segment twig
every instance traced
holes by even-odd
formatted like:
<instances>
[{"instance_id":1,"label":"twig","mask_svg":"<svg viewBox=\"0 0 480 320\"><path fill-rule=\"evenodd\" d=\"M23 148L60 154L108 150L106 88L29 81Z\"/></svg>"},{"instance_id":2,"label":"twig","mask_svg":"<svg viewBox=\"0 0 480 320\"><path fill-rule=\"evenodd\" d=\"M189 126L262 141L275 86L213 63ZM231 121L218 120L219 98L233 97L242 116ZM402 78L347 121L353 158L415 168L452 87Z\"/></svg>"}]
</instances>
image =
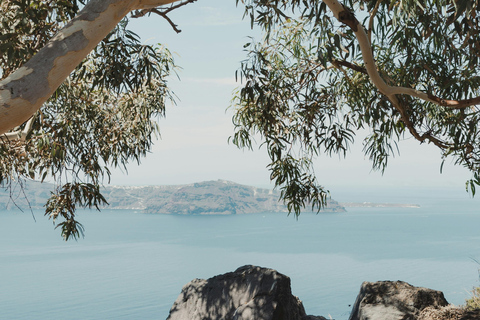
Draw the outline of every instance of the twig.
<instances>
[{"instance_id":1,"label":"twig","mask_svg":"<svg viewBox=\"0 0 480 320\"><path fill-rule=\"evenodd\" d=\"M159 15L168 21L170 25L171 25L173 29L176 33L180 33L182 31L176 27L178 27L178 25L174 23L173 22L169 17L168 17L166 12L159 11L159 10L155 8L150 11Z\"/></svg>"},{"instance_id":2,"label":"twig","mask_svg":"<svg viewBox=\"0 0 480 320\"><path fill-rule=\"evenodd\" d=\"M25 199L27 203L33 218L34 222L37 222L30 202L28 199L27 195L25 191L25 187L23 183L19 181L19 185L20 183L21 190Z\"/></svg>"},{"instance_id":3,"label":"twig","mask_svg":"<svg viewBox=\"0 0 480 320\"><path fill-rule=\"evenodd\" d=\"M347 61L334 59L333 58L332 63L334 66L337 65L346 67L353 70L364 74L368 74L367 70L363 67L356 65Z\"/></svg>"},{"instance_id":4,"label":"twig","mask_svg":"<svg viewBox=\"0 0 480 320\"><path fill-rule=\"evenodd\" d=\"M190 3L196 2L198 0L187 0L175 5L173 5L168 8L161 10L157 8L138 10L132 13L131 17L134 18L139 18L144 16L147 14L154 13L159 15L168 21L176 33L180 33L181 31L178 27L167 15L167 14L176 9L186 5Z\"/></svg>"},{"instance_id":5,"label":"twig","mask_svg":"<svg viewBox=\"0 0 480 320\"><path fill-rule=\"evenodd\" d=\"M171 11L186 5L190 3L196 2L198 0L187 0L185 1L175 5L173 5L169 8L165 9L165 14L169 13Z\"/></svg>"},{"instance_id":6,"label":"twig","mask_svg":"<svg viewBox=\"0 0 480 320\"><path fill-rule=\"evenodd\" d=\"M344 75L344 76L351 85L353 85L353 84L350 78L347 73L338 62L337 60L333 59L331 62L335 68L340 70ZM353 64L352 66L354 66Z\"/></svg>"},{"instance_id":7,"label":"twig","mask_svg":"<svg viewBox=\"0 0 480 320\"><path fill-rule=\"evenodd\" d=\"M374 8L370 14L369 22L368 35L369 42L371 43L371 35L373 27L373 23L374 19L375 16L378 11L380 3L384 0L377 0L376 4Z\"/></svg>"}]
</instances>

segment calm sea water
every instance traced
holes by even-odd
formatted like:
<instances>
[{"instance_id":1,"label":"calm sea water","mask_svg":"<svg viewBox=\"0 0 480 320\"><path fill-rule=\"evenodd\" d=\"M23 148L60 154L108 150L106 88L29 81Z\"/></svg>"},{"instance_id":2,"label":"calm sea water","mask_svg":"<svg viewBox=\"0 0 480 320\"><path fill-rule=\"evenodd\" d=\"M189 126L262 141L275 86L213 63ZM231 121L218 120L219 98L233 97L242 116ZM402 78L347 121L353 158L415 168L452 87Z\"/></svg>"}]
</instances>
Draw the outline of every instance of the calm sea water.
<instances>
[{"instance_id":1,"label":"calm sea water","mask_svg":"<svg viewBox=\"0 0 480 320\"><path fill-rule=\"evenodd\" d=\"M398 280L443 291L448 301L455 304L462 304L474 285L479 285L478 272L480 257L480 199L471 200L461 190L396 190L348 191L335 195L338 201L368 201L413 203L420 204L422 208L349 208L346 214L303 214L298 221L283 214L266 214L223 216L184 216L150 215L138 212L105 210L100 213L85 211L79 212L79 218L86 228L86 238L75 242L62 242L58 230L53 232L51 223L37 211L35 223L30 213L0 212L0 319L164 319L184 284L195 278L207 278L250 264L273 268L291 277L293 293L303 301L308 314L328 316L338 320L347 319L362 281Z\"/></svg>"}]
</instances>

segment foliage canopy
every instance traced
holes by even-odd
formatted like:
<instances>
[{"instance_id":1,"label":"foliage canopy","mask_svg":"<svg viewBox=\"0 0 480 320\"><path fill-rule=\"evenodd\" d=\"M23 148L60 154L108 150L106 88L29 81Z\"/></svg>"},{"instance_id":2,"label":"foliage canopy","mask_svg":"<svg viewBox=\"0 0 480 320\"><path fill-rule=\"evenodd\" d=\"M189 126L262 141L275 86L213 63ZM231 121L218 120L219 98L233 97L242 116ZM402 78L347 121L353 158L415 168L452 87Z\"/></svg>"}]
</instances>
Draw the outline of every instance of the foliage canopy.
<instances>
[{"instance_id":1,"label":"foliage canopy","mask_svg":"<svg viewBox=\"0 0 480 320\"><path fill-rule=\"evenodd\" d=\"M245 6L245 16L250 18L252 26L259 27L264 33L263 39L246 44L247 57L237 74L243 83L233 99L235 133L231 140L240 148L252 148L255 136L260 135L270 157L271 178L281 190L281 196L291 211L298 215L305 206L320 209L325 203L327 192L318 182L313 169L313 159L321 154L346 156L360 129L369 132L363 142L364 152L371 160L374 169L384 171L389 159L398 152L397 142L410 135L421 143L430 143L439 148L443 160L450 158L473 173L466 186L473 194L480 183L480 139L479 132L480 77L478 65L480 56L480 9L478 0L347 0L342 4L334 0L235 0ZM13 182L28 178L43 180L50 176L56 180L57 188L46 205L46 215L54 219L64 218L58 225L66 239L82 234L82 227L75 219L76 206L98 207L106 202L100 192L101 181L109 178L111 167L124 166L130 161L137 161L148 152L158 127L154 119L165 114L165 101L172 98L165 79L175 68L173 58L165 47L141 45L138 36L128 30L128 20L124 19L82 62L35 116L17 130L29 133L25 138L19 133L19 139L0 138L0 183L7 187ZM35 54L87 3L83 0L42 1L38 0L3 0L0 5L0 79L7 77ZM136 11L133 15L140 17L152 12L165 16L166 12L196 0L184 0L162 12L155 8ZM167 18L174 29L178 31L172 21Z\"/></svg>"},{"instance_id":2,"label":"foliage canopy","mask_svg":"<svg viewBox=\"0 0 480 320\"><path fill-rule=\"evenodd\" d=\"M165 101L173 98L165 79L176 67L169 51L161 45L143 45L136 34L128 30L128 20L124 19L86 58L57 90L40 111L33 117L32 126L25 141L3 139L0 145L0 183L7 187L23 179L44 179L53 177L57 186L46 205L46 214L56 222L57 217L62 219L58 224L65 239L76 238L83 233L83 227L75 218L76 206L97 208L106 202L100 191L102 181L109 178L111 167L125 167L128 162L139 161L151 148L152 141L159 132L156 118L165 114ZM20 66L42 48L79 10L79 6L85 3L81 0L66 1L14 0L4 0L0 7L0 69L3 79Z\"/></svg>"},{"instance_id":3,"label":"foliage canopy","mask_svg":"<svg viewBox=\"0 0 480 320\"><path fill-rule=\"evenodd\" d=\"M411 135L421 143L432 143L440 149L443 161L449 157L472 172L472 178L467 183L467 189L475 195L475 187L480 185L480 140L479 131L480 77L478 65L480 56L480 9L478 1L461 0L457 1L420 1L414 0L378 1L346 0L343 5L343 11L335 13L331 10L336 1L302 0L244 0L246 7L245 15L264 31L264 39L247 43L248 58L242 63L240 74L244 84L235 97L236 112L234 119L236 130L233 141L237 146L251 148L254 135L260 135L270 157L271 177L282 190L283 197L297 215L305 205L322 206L327 192L317 181L311 161L320 154L333 154L346 155L359 130L366 129L369 135L363 140L363 149L375 170L385 170L389 159L398 152L397 141ZM376 81L366 65L375 65L381 79ZM373 59L368 60L368 51L373 52ZM343 16L345 23L339 23Z\"/></svg>"}]
</instances>

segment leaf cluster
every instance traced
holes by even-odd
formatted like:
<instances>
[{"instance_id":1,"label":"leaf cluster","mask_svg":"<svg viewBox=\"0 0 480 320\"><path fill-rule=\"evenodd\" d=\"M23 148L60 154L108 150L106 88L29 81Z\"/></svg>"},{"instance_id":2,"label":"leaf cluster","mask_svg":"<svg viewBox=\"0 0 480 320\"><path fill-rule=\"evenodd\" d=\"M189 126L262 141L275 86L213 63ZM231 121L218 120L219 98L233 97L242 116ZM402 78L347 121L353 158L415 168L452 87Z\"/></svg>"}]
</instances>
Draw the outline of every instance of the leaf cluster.
<instances>
[{"instance_id":1,"label":"leaf cluster","mask_svg":"<svg viewBox=\"0 0 480 320\"><path fill-rule=\"evenodd\" d=\"M17 69L26 61L30 59L40 48L44 47L49 40L65 25L68 20L72 19L79 10L79 6L84 5L86 1L82 0L2 0L0 6L0 78L4 78Z\"/></svg>"},{"instance_id":2,"label":"leaf cluster","mask_svg":"<svg viewBox=\"0 0 480 320\"><path fill-rule=\"evenodd\" d=\"M0 184L10 186L12 181L20 181L24 179L55 180L56 188L46 206L46 215L56 223L66 240L83 235L83 227L76 219L75 212L78 207L98 208L106 202L99 189L104 180L109 181L111 168L119 167L126 170L126 165L133 161L138 163L151 149L154 139L159 136L158 118L164 116L166 102L174 99L167 86L167 78L176 68L171 53L162 45L146 45L141 43L139 37L128 29L128 20L124 20L103 40L71 74L35 116L32 129L29 133L25 142L3 140L0 144ZM65 23L78 9L76 1L41 1L51 5L48 17L61 18L61 23ZM5 73L10 71L12 60L2 60L1 68ZM26 50L18 57L18 66L31 56ZM27 40L38 35L31 35L32 30L23 30L23 36L18 38ZM44 33L47 40L52 37L52 33ZM16 17L12 17L11 24L17 23ZM62 8L59 12L53 4ZM58 217L64 221L57 222Z\"/></svg>"},{"instance_id":3,"label":"leaf cluster","mask_svg":"<svg viewBox=\"0 0 480 320\"><path fill-rule=\"evenodd\" d=\"M317 190L323 190L316 180L312 163L320 154L345 156L359 131L368 132L363 142L365 155L371 159L373 169L385 171L389 158L399 153L398 142L410 133L421 143L433 143L439 147L442 162L449 157L472 172L472 178L466 185L474 195L476 186L480 185L480 144L477 106L453 107L422 100L406 95L397 95L400 106L396 106L370 82L354 30L339 23L323 2L318 0L244 0L246 16L250 17L253 26L258 26L265 32L262 41L251 40L245 47L249 57L242 63L238 76L243 83L232 102L236 112L233 119L236 129L232 140L237 146L251 148L256 136L260 138L270 157L271 178L284 190L283 198L295 212L315 199L321 204L323 197L315 197ZM436 97L438 101L453 100L463 102L480 96L479 56L480 8L478 1L426 0L367 1L349 0L344 3L345 9L356 15L369 36L377 67L383 80L389 85L415 89ZM294 190L297 185L301 186L295 197L286 190Z\"/></svg>"}]
</instances>

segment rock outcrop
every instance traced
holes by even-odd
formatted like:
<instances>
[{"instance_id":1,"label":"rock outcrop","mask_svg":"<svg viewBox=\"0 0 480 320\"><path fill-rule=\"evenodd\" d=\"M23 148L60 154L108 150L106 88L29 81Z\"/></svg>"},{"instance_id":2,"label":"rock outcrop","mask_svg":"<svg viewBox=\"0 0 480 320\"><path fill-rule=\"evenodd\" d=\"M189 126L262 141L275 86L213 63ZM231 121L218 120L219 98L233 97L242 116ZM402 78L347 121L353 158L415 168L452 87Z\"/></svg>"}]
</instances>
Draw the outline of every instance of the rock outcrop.
<instances>
[{"instance_id":1,"label":"rock outcrop","mask_svg":"<svg viewBox=\"0 0 480 320\"><path fill-rule=\"evenodd\" d=\"M320 316L307 316L301 301L291 293L290 278L274 270L249 265L238 268L236 271L213 277L207 280L196 279L184 286L181 293L171 309L167 320L328 320ZM401 281L381 281L377 282L363 282L352 311L349 320L480 320L480 310L468 310L448 304L442 292L426 288L416 287Z\"/></svg>"},{"instance_id":2,"label":"rock outcrop","mask_svg":"<svg viewBox=\"0 0 480 320\"><path fill-rule=\"evenodd\" d=\"M322 317L307 316L301 301L291 293L290 278L274 270L249 265L238 268L236 271L216 276L207 280L196 279L184 286L181 293L171 309L167 320L258 320L327 320Z\"/></svg>"},{"instance_id":3,"label":"rock outcrop","mask_svg":"<svg viewBox=\"0 0 480 320\"><path fill-rule=\"evenodd\" d=\"M428 307L438 309L449 305L442 292L420 287L415 287L405 282L399 281L381 281L376 283L368 282L364 282L361 287L359 295L358 295L351 314L349 320L416 320L423 309Z\"/></svg>"}]
</instances>

